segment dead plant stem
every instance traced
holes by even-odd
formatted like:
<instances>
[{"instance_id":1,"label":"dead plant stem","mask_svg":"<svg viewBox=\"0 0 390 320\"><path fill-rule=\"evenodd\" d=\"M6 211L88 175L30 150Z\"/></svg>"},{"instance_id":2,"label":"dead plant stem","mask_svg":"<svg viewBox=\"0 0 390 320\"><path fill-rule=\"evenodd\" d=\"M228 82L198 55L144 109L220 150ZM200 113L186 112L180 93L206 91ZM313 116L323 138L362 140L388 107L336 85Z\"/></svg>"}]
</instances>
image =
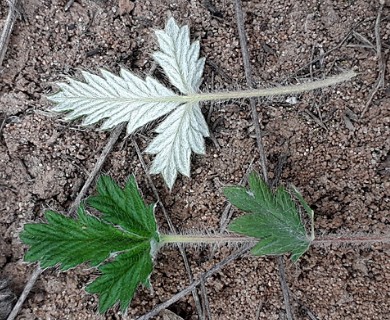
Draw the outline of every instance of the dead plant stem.
<instances>
[{"instance_id":1,"label":"dead plant stem","mask_svg":"<svg viewBox=\"0 0 390 320\"><path fill-rule=\"evenodd\" d=\"M18 0L10 0L8 1L9 5L9 9L8 13L2 32L0 36L0 67L1 67L6 53L9 41L16 18L17 11L16 7L17 3Z\"/></svg>"},{"instance_id":2,"label":"dead plant stem","mask_svg":"<svg viewBox=\"0 0 390 320\"><path fill-rule=\"evenodd\" d=\"M105 161L107 157L118 138L123 128L123 125L120 125L113 131L108 142L104 148L101 154L92 171L80 192L74 201L70 208L69 214L72 215L80 203L81 200L85 195L89 187L96 177ZM32 274L31 274L29 279L12 311L6 320L14 320L22 306L24 302L34 285L39 276L43 271L38 265Z\"/></svg>"},{"instance_id":3,"label":"dead plant stem","mask_svg":"<svg viewBox=\"0 0 390 320\"><path fill-rule=\"evenodd\" d=\"M33 287L39 276L43 271L40 267L36 267L36 268L30 276L29 280L27 282L23 291L13 309L9 315L8 316L7 320L14 320L19 312L25 300Z\"/></svg>"},{"instance_id":4,"label":"dead plant stem","mask_svg":"<svg viewBox=\"0 0 390 320\"><path fill-rule=\"evenodd\" d=\"M91 173L88 177L81 190L72 204L69 211L70 216L74 216L74 214L79 206L81 201L86 194L87 191L93 182L96 178L102 167L108 155L111 151L115 143L118 139L121 133L125 126L125 124L121 124L115 128L111 133L109 141L103 149L101 154L94 167Z\"/></svg>"},{"instance_id":5,"label":"dead plant stem","mask_svg":"<svg viewBox=\"0 0 390 320\"><path fill-rule=\"evenodd\" d=\"M382 45L380 31L380 26L382 13L384 5L384 0L379 0L379 6L376 20L375 25L376 51L377 60L378 66L378 76L374 87L370 93L368 99L360 117L363 118L368 109L372 102L372 101L379 89L384 87L385 79L385 71L386 65L382 55Z\"/></svg>"},{"instance_id":6,"label":"dead plant stem","mask_svg":"<svg viewBox=\"0 0 390 320\"><path fill-rule=\"evenodd\" d=\"M242 55L244 67L245 75L249 88L253 89L255 87L254 83L250 64L249 53L246 34L245 29L243 13L242 9L241 0L235 0L236 17ZM260 122L256 106L256 101L252 98L249 100L250 104L253 123L255 129L257 146L259 150L260 156L260 161L264 180L267 184L268 182L267 161L262 140L262 136L260 126Z\"/></svg>"},{"instance_id":7,"label":"dead plant stem","mask_svg":"<svg viewBox=\"0 0 390 320\"><path fill-rule=\"evenodd\" d=\"M209 270L201 275L198 279L192 282L189 286L170 298L170 299L163 303L162 303L154 308L146 314L138 318L137 320L147 320L153 317L158 315L163 309L165 309L185 296L194 290L200 283L208 278L217 272L223 267L241 256L248 251L251 247L251 245L248 245L238 250L217 264Z\"/></svg>"},{"instance_id":8,"label":"dead plant stem","mask_svg":"<svg viewBox=\"0 0 390 320\"><path fill-rule=\"evenodd\" d=\"M235 7L237 24L240 41L240 45L243 58L244 67L247 83L250 88L254 88L254 84L252 76L250 61L244 22L244 17L242 7L241 0L235 0ZM261 134L259 117L257 112L255 99L251 98L250 101L251 110L253 122L255 129L257 145L260 156L260 163L262 170L264 181L269 185L267 166L267 160ZM289 320L293 320L291 308L291 304L289 298L289 292L284 269L284 262L282 257L278 257L278 264L279 276L283 295L287 318Z\"/></svg>"},{"instance_id":9,"label":"dead plant stem","mask_svg":"<svg viewBox=\"0 0 390 320\"><path fill-rule=\"evenodd\" d=\"M147 178L148 182L152 189L154 195L163 212L165 218L172 233L178 233L161 199L147 168L139 147L138 144L134 138L132 138L132 142L135 148L139 160ZM189 281L192 282L194 281L193 275L187 255L185 249L182 244L178 244L179 251L182 257ZM195 287L193 288L192 294L198 314L200 319L204 319L205 317L199 296L197 291Z\"/></svg>"}]
</instances>

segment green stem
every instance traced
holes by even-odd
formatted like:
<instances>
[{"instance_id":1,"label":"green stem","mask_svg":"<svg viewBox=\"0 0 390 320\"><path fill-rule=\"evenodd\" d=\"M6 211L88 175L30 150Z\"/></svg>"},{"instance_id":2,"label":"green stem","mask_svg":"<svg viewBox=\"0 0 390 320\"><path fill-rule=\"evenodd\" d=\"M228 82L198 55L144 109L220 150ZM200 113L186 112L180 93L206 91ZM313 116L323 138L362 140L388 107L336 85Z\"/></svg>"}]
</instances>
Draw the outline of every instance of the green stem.
<instances>
[{"instance_id":1,"label":"green stem","mask_svg":"<svg viewBox=\"0 0 390 320\"><path fill-rule=\"evenodd\" d=\"M242 244L244 243L257 242L258 240L254 238L242 236L234 235L193 235L171 234L160 234L160 244L162 245L170 243L181 244L212 244L235 243Z\"/></svg>"},{"instance_id":2,"label":"green stem","mask_svg":"<svg viewBox=\"0 0 390 320\"><path fill-rule=\"evenodd\" d=\"M162 245L171 243L176 244L206 244L211 245L215 244L219 245L228 243L229 244L235 243L233 244L255 243L262 240L257 238L235 235L205 235L203 234L197 235L167 234L161 234L159 243ZM390 243L390 235L354 236L339 236L329 236L317 237L311 241L311 246L332 245L347 245L354 244L359 245L381 243Z\"/></svg>"},{"instance_id":3,"label":"green stem","mask_svg":"<svg viewBox=\"0 0 390 320\"><path fill-rule=\"evenodd\" d=\"M285 86L262 89L256 89L239 91L223 92L201 93L179 96L181 95L144 99L151 102L168 102L191 103L210 101L219 101L235 99L256 97L285 95L301 93L303 92L330 86L349 80L357 75L354 71L348 71L336 76L327 78L322 80L304 83L297 85Z\"/></svg>"}]
</instances>

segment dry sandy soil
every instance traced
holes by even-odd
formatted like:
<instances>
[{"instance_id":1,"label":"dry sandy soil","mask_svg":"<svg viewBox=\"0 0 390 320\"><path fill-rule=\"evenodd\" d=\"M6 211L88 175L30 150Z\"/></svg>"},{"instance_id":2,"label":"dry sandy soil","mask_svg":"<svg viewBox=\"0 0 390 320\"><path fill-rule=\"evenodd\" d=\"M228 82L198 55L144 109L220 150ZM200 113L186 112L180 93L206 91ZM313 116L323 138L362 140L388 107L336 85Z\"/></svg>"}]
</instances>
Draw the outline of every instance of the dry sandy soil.
<instances>
[{"instance_id":1,"label":"dry sandy soil","mask_svg":"<svg viewBox=\"0 0 390 320\"><path fill-rule=\"evenodd\" d=\"M68 75L79 76L81 68L96 71L102 67L116 73L122 65L142 75L155 68L150 54L157 48L153 30L163 28L166 18L172 15L182 24L190 24L192 37L201 41L201 53L207 60L202 91L229 90L246 87L233 1L227 0L134 1L128 8L124 0L76 1L68 11L64 11L65 0L25 0L23 19L16 22L0 76L0 277L10 280L10 289L18 296L35 266L23 264L24 247L17 236L26 222L41 221L46 208L66 212L93 168L110 134L82 128L76 123L67 123L50 113L46 95L58 89L54 83ZM279 183L292 183L299 188L316 214L316 235L341 234L389 234L390 214L389 147L390 99L389 75L385 79L385 88L378 91L363 118L362 113L378 75L374 28L379 3L373 0L321 1L254 0L243 2L253 75L258 87L270 87L316 79L351 68L360 73L351 81L339 86L299 95L296 106L285 103L286 97L259 100L257 104L271 179L275 177L280 159L285 159ZM286 260L287 282L291 291L291 305L296 319L390 319L390 278L389 245L376 245L312 248L295 265ZM259 158L249 104L246 100L219 104L202 106L216 141L207 140L207 155L192 157L192 178L179 177L171 193L166 189L160 176L154 176L153 181L176 227L181 230L218 229L222 213L227 204L222 192L222 186L240 183L251 163L259 171ZM84 265L66 273L48 269L40 277L16 319L132 319L142 315L190 284L179 251L168 247L159 254L152 277L153 292L140 288L126 316L113 309L103 316L97 315L97 298L84 292L83 288L96 273ZM205 283L212 319L286 319L276 259L245 256L224 267ZM102 169L122 184L131 172L136 175L141 190L148 202L156 201L131 141L122 134ZM210 248L186 250L195 277L228 255L234 249L220 248L213 256ZM189 295L168 308L185 319L198 319L193 297ZM389 6L385 4L381 26L383 53L389 71L390 26ZM142 151L154 135L152 126L134 136ZM0 5L0 28L7 14L7 3L3 0ZM159 206L155 212L162 229L168 229ZM321 58L321 54L333 48L332 52ZM144 154L145 161L149 164L152 158ZM153 75L162 77L158 68Z\"/></svg>"}]
</instances>

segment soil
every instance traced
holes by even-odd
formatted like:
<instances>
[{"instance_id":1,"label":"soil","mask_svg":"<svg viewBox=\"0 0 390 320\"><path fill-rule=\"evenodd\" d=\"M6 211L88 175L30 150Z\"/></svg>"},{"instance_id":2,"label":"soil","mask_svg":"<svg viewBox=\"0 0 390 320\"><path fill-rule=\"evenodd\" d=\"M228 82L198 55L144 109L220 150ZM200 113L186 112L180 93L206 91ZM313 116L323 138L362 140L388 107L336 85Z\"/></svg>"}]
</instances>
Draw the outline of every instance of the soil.
<instances>
[{"instance_id":1,"label":"soil","mask_svg":"<svg viewBox=\"0 0 390 320\"><path fill-rule=\"evenodd\" d=\"M153 30L164 26L167 17L172 15L182 24L190 24L192 38L201 40L201 54L207 58L202 91L229 90L246 87L233 2L224 0L97 1L77 0L68 11L64 10L65 0L25 0L23 20L17 20L0 76L0 278L8 279L13 293L19 295L35 266L22 262L25 249L18 236L25 222L42 221L45 208L66 212L92 169L110 134L80 127L76 123L68 123L50 113L46 96L58 89L54 83L68 76L80 76L80 68L95 71L102 67L117 73L121 65L142 75L155 68L151 55L156 46ZM376 94L364 117L360 117L378 76L374 29L379 1L310 1L243 1L253 75L258 87L297 83L338 73L344 69L354 69L360 74L351 81L342 85L296 96L298 104L286 104L286 97L258 100L257 104L271 179L277 176L279 159L285 158L280 180L282 184L292 183L299 188L316 214L316 235L343 234L381 234L389 232L390 216L389 141L390 105L389 73L385 74L385 87ZM286 260L286 270L295 319L390 319L390 245L377 245L313 248L295 264ZM179 177L171 193L166 189L159 175L152 179L176 227L180 230L218 229L221 216L227 203L222 193L222 186L240 183L251 163L259 171L259 158L249 104L246 100L213 105L209 125L217 143L207 139L207 156L192 156L192 178ZM96 296L86 294L83 288L96 273L85 265L64 273L51 269L41 275L16 319L132 319L145 313L190 284L178 249L168 248L159 253L151 280L153 291L140 288L126 316L115 309L98 316ZM245 256L228 265L205 283L212 319L286 319L276 259ZM136 175L140 188L148 202L156 202L132 143L122 135L105 163L103 171L123 183L132 172ZM195 277L228 255L233 248L209 249L187 249L192 270ZM185 319L198 319L192 296L188 296L168 308ZM389 70L390 26L388 3L384 8L381 30L383 53ZM153 136L153 126L134 136L143 150ZM0 28L7 14L7 1L2 1L0 8ZM160 209L155 212L162 228L168 229ZM332 48L337 48L314 63L309 62ZM204 114L209 114L210 105L203 105ZM344 37L352 31L352 35L338 47ZM152 157L144 155L145 162L150 163Z\"/></svg>"}]
</instances>

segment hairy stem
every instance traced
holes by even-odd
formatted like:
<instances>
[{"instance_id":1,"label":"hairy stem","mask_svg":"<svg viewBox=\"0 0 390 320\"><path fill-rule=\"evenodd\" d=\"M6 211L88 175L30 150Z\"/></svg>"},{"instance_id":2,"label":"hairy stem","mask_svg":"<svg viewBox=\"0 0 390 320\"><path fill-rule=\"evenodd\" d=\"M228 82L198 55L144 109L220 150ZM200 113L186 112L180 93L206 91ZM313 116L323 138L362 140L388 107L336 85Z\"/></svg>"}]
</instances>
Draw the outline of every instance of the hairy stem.
<instances>
[{"instance_id":1,"label":"hairy stem","mask_svg":"<svg viewBox=\"0 0 390 320\"><path fill-rule=\"evenodd\" d=\"M292 94L299 93L312 90L326 87L334 85L348 80L356 76L356 73L352 71L349 71L333 77L330 77L323 80L305 83L297 85L277 87L273 88L261 89L255 89L242 91L230 92L221 92L202 94L198 94L187 97L194 101L206 101L225 100L242 98L246 98L268 96L272 96Z\"/></svg>"},{"instance_id":2,"label":"hairy stem","mask_svg":"<svg viewBox=\"0 0 390 320\"><path fill-rule=\"evenodd\" d=\"M349 80L357 75L354 71L349 71L339 75L321 80L295 85L261 89L255 89L239 91L223 92L201 93L179 96L160 97L156 98L142 99L152 102L173 102L186 103L193 102L191 103L210 101L218 101L243 98L286 95L290 94L294 94L330 86Z\"/></svg>"},{"instance_id":3,"label":"hairy stem","mask_svg":"<svg viewBox=\"0 0 390 320\"><path fill-rule=\"evenodd\" d=\"M170 234L160 234L160 244L162 245L170 243L181 244L212 244L233 243L237 243L241 244L248 243L257 242L258 240L254 238L242 236L232 235L192 235Z\"/></svg>"},{"instance_id":4,"label":"hairy stem","mask_svg":"<svg viewBox=\"0 0 390 320\"><path fill-rule=\"evenodd\" d=\"M255 243L262 240L254 238L236 235L207 235L203 234L197 235L167 234L160 234L160 245L172 243L175 244L207 244L205 245L232 243L240 244L251 243ZM311 246L332 245L346 245L353 244L360 245L380 243L390 243L390 235L378 235L346 236L335 236L328 236L318 237L311 241Z\"/></svg>"},{"instance_id":5,"label":"hairy stem","mask_svg":"<svg viewBox=\"0 0 390 320\"><path fill-rule=\"evenodd\" d=\"M365 236L330 236L318 237L310 243L314 246L329 245L331 244L336 245L354 244L361 245L367 244L384 243L390 243L390 235L374 235L370 236L369 235Z\"/></svg>"}]
</instances>

